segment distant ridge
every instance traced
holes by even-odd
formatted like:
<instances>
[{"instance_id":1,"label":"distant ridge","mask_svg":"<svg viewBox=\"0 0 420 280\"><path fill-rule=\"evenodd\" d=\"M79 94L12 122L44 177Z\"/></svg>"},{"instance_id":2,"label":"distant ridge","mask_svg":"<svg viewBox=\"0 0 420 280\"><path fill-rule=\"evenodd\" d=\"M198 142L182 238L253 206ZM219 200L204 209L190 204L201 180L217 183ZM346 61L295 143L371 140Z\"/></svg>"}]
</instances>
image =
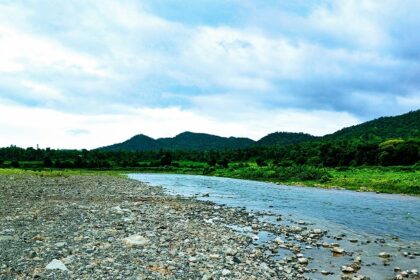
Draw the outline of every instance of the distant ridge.
<instances>
[{"instance_id":1,"label":"distant ridge","mask_svg":"<svg viewBox=\"0 0 420 280\"><path fill-rule=\"evenodd\" d=\"M109 151L146 151L163 149L164 150L213 150L241 148L249 147L254 144L254 141L248 138L241 138L231 137L227 138L203 133L184 132L172 138L164 138L154 139L141 134L133 137L121 143L99 148L100 150Z\"/></svg>"},{"instance_id":2,"label":"distant ridge","mask_svg":"<svg viewBox=\"0 0 420 280\"><path fill-rule=\"evenodd\" d=\"M325 140L344 140L355 139L365 142L377 142L388 139L397 138L420 138L420 109L418 110L409 112L401 115L388 117L382 117L357 125L345 128L342 129L336 132L325 136L320 139Z\"/></svg>"},{"instance_id":3,"label":"distant ridge","mask_svg":"<svg viewBox=\"0 0 420 280\"><path fill-rule=\"evenodd\" d=\"M334 133L320 137L316 137L305 133L275 132L267 135L257 141L248 138L230 137L223 137L204 133L184 132L172 138L164 138L154 139L142 134L137 135L123 142L104 147L97 149L105 151L143 151L170 150L211 150L238 149L261 146L282 146L301 143L314 140L318 142L344 141L375 142L380 142L387 139L400 138L408 139L411 138L420 138L420 110L416 110L402 115L390 117L383 117L360 124L342 129Z\"/></svg>"}]
</instances>

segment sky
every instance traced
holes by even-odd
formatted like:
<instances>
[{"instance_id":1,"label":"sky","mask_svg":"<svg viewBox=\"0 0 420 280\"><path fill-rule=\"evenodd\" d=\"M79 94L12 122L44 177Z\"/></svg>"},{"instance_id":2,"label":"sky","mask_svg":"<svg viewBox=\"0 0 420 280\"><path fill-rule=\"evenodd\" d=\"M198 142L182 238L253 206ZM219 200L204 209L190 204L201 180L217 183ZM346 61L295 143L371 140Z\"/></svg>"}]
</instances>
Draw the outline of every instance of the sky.
<instances>
[{"instance_id":1,"label":"sky","mask_svg":"<svg viewBox=\"0 0 420 280\"><path fill-rule=\"evenodd\" d=\"M93 148L120 142L140 133L155 137L171 137L184 131L202 132L224 136L248 137L256 140L269 133L277 131L300 132L322 135L381 116L396 115L420 108L420 0L403 0L277 1L271 0L170 0L118 1L96 0L50 1L0 0L0 146L18 145L22 147Z\"/></svg>"}]
</instances>

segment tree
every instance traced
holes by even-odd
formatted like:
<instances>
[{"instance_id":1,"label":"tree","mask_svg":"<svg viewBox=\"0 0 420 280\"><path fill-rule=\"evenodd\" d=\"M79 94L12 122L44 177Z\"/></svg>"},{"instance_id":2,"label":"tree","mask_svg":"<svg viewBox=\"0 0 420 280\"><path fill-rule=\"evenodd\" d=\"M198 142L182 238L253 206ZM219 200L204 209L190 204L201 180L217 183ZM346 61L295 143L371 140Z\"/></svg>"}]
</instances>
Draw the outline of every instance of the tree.
<instances>
[{"instance_id":1,"label":"tree","mask_svg":"<svg viewBox=\"0 0 420 280\"><path fill-rule=\"evenodd\" d=\"M172 158L171 154L167 152L168 153L166 153L160 158L161 166L170 166L172 162Z\"/></svg>"},{"instance_id":2,"label":"tree","mask_svg":"<svg viewBox=\"0 0 420 280\"><path fill-rule=\"evenodd\" d=\"M256 160L257 165L260 167L267 166L267 164L264 160L264 159L260 157L259 156Z\"/></svg>"},{"instance_id":3,"label":"tree","mask_svg":"<svg viewBox=\"0 0 420 280\"><path fill-rule=\"evenodd\" d=\"M50 157L48 156L47 155L44 159L43 163L44 167L50 167L54 164L53 163Z\"/></svg>"}]
</instances>

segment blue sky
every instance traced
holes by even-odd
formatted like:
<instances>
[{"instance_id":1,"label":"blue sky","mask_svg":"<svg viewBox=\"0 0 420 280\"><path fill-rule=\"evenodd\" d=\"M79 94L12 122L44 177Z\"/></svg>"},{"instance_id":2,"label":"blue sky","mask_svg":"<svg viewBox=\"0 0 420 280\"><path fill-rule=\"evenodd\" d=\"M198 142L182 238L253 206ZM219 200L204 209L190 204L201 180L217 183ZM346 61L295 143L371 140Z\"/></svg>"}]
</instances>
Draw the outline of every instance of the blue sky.
<instances>
[{"instance_id":1,"label":"blue sky","mask_svg":"<svg viewBox=\"0 0 420 280\"><path fill-rule=\"evenodd\" d=\"M138 133L159 137L173 136L185 130L229 136L245 136L257 139L273 131L300 131L321 135L383 115L394 115L420 108L420 1L359 1L353 0L331 1L285 1L211 0L77 1L0 1L0 146L11 145L74 148L92 148L124 140Z\"/></svg>"}]
</instances>

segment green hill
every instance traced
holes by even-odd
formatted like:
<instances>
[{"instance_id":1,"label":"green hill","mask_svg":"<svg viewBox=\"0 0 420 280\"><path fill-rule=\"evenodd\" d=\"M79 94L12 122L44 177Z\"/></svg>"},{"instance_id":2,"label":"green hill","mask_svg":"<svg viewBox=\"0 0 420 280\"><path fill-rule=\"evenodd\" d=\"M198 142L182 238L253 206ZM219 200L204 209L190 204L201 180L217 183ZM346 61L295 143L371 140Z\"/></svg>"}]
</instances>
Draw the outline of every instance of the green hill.
<instances>
[{"instance_id":1,"label":"green hill","mask_svg":"<svg viewBox=\"0 0 420 280\"><path fill-rule=\"evenodd\" d=\"M106 151L145 151L158 150L163 148L159 142L152 138L142 134L139 134L121 143L115 144L108 146L100 148L99 149L99 150Z\"/></svg>"},{"instance_id":2,"label":"green hill","mask_svg":"<svg viewBox=\"0 0 420 280\"><path fill-rule=\"evenodd\" d=\"M166 149L171 150L203 150L232 149L245 148L250 146L254 144L254 141L248 138L241 138L231 137L227 138L208 134L200 133L185 132L178 135L173 138L161 138L156 140Z\"/></svg>"},{"instance_id":3,"label":"green hill","mask_svg":"<svg viewBox=\"0 0 420 280\"><path fill-rule=\"evenodd\" d=\"M329 142L337 142L344 141L348 142L377 143L390 139L401 138L405 139L420 138L420 110L416 110L402 115L390 117L383 117L357 125L345 128L331 134L321 137L317 137L303 133L277 132L269 134L257 141L252 140L248 138L223 137L202 133L184 132L172 138L164 138L154 139L142 134L135 136L128 140L121 143L99 148L99 150L108 151L153 151L162 149L165 150L194 150L198 151L213 150L240 149L253 147L276 146L282 146L307 142L314 140L318 143Z\"/></svg>"},{"instance_id":4,"label":"green hill","mask_svg":"<svg viewBox=\"0 0 420 280\"><path fill-rule=\"evenodd\" d=\"M301 133L279 132L274 132L276 133L271 133L257 141L257 145L260 146L281 146L300 143L301 142L317 139L317 137L305 133Z\"/></svg>"},{"instance_id":5,"label":"green hill","mask_svg":"<svg viewBox=\"0 0 420 280\"><path fill-rule=\"evenodd\" d=\"M420 110L416 110L402 115L390 117L383 117L357 125L342 129L332 134L322 137L321 140L358 140L362 142L378 142L389 139L398 138L408 139L411 138L420 138Z\"/></svg>"},{"instance_id":6,"label":"green hill","mask_svg":"<svg viewBox=\"0 0 420 280\"><path fill-rule=\"evenodd\" d=\"M208 134L200 133L184 132L172 138L164 138L154 139L144 135L137 135L124 142L100 148L98 150L107 151L146 151L163 149L164 150L210 150L233 149L245 148L249 147L255 143L253 140L246 138L241 138L231 137L227 138Z\"/></svg>"}]
</instances>

